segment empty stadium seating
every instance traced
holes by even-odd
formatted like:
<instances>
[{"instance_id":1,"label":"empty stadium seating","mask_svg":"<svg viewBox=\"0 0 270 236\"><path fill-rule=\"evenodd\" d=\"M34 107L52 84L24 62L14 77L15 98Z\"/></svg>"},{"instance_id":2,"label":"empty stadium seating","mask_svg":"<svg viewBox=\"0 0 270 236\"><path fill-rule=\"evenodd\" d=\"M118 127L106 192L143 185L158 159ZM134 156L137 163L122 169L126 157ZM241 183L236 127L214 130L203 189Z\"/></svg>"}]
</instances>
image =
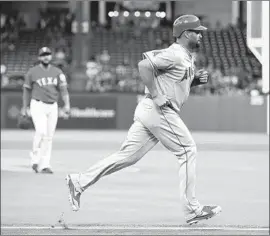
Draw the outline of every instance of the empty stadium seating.
<instances>
[{"instance_id":1,"label":"empty stadium seating","mask_svg":"<svg viewBox=\"0 0 270 236\"><path fill-rule=\"evenodd\" d=\"M6 50L5 51L1 53L1 63L6 65L7 67L7 73L8 75L19 74L23 74L28 70L31 65L37 61L37 57L38 49L42 46L46 45L50 45L50 38L46 37L45 33L39 32L38 33L32 32L20 32L19 36L16 42L14 51Z\"/></svg>"},{"instance_id":2,"label":"empty stadium seating","mask_svg":"<svg viewBox=\"0 0 270 236\"><path fill-rule=\"evenodd\" d=\"M254 77L261 77L261 65L247 47L245 37L245 32L236 27L228 27L220 30L209 30L203 34L203 43L201 49L201 54L205 56L200 59L200 65L205 66L212 64L215 68L219 68L225 75L229 73L230 69L235 67L239 67L252 73ZM124 58L128 57L133 64L137 63L141 58L142 52L157 48L156 41L158 39L168 44L172 42L171 28L161 28L157 30L151 30L140 32L129 29L130 30L117 31L95 28L92 31L90 54L95 55L100 53L106 48L111 56L111 62L114 66L122 63ZM7 71L8 75L15 74L24 74L31 65L36 61L38 48L44 45L50 45L50 39L46 36L44 32L21 32L16 42L16 46L14 51L4 51L1 55L1 62L7 66ZM72 35L65 35L65 36L71 46Z\"/></svg>"}]
</instances>

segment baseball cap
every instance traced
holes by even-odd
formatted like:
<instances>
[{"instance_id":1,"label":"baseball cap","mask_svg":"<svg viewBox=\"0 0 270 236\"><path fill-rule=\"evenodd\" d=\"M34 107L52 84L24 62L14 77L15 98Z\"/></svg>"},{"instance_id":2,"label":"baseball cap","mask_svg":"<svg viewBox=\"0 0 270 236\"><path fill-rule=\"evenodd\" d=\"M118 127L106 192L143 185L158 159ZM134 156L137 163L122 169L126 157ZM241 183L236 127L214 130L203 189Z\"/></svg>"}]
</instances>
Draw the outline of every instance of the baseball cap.
<instances>
[{"instance_id":1,"label":"baseball cap","mask_svg":"<svg viewBox=\"0 0 270 236\"><path fill-rule=\"evenodd\" d=\"M43 48L40 48L38 56L39 54L39 56L46 55L51 55L52 53L50 49L51 48L45 47L41 47Z\"/></svg>"}]
</instances>

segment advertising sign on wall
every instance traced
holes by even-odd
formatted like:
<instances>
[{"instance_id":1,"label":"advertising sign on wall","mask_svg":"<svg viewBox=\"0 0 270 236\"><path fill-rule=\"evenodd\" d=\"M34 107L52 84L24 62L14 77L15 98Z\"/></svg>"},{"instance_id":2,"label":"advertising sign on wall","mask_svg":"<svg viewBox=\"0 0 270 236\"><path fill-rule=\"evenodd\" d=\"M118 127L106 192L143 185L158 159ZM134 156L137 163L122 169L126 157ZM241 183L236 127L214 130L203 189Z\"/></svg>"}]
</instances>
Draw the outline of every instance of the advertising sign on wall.
<instances>
[{"instance_id":1,"label":"advertising sign on wall","mask_svg":"<svg viewBox=\"0 0 270 236\"><path fill-rule=\"evenodd\" d=\"M116 129L116 97L110 96L96 96L82 95L80 96L76 95L71 97L71 111L69 119L65 119L63 114L63 110L60 106L59 111L59 119L57 127L59 128L80 129Z\"/></svg>"},{"instance_id":2,"label":"advertising sign on wall","mask_svg":"<svg viewBox=\"0 0 270 236\"><path fill-rule=\"evenodd\" d=\"M223 96L191 96L182 109L180 116L184 122L191 131L221 131L244 132L266 132L267 114L267 104L264 97L257 97L256 100L247 96L237 96L233 97ZM70 118L65 120L61 102L59 108L59 118L57 126L58 129L79 129L83 130L88 129L128 129L133 121L133 116L137 103L144 97L140 95L122 94L71 94L71 112ZM22 104L22 97L21 93L1 93L1 128L13 129L17 128L17 116L19 115Z\"/></svg>"},{"instance_id":3,"label":"advertising sign on wall","mask_svg":"<svg viewBox=\"0 0 270 236\"><path fill-rule=\"evenodd\" d=\"M60 104L58 114L59 118L57 128L80 129L116 129L116 110L117 104L116 97L110 96L101 96L77 95L71 96L71 110L70 117L65 120L62 106ZM16 128L17 122L17 118L20 112L22 104L22 99L20 94L14 94L6 96L2 104L2 117L5 122L5 128ZM31 116L30 111L28 114Z\"/></svg>"}]
</instances>

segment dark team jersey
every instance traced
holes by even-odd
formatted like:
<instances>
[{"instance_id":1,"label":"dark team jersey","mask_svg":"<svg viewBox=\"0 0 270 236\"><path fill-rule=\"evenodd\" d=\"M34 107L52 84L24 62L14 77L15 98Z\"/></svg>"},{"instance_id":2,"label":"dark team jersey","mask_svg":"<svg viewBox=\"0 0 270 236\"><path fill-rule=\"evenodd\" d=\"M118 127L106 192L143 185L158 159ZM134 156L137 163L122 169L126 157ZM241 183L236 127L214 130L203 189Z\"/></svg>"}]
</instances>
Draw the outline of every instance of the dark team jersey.
<instances>
[{"instance_id":1,"label":"dark team jersey","mask_svg":"<svg viewBox=\"0 0 270 236\"><path fill-rule=\"evenodd\" d=\"M48 68L45 68L40 64L29 69L29 70L25 76L25 81L23 86L32 90L32 98L38 100L49 103L52 102L57 102L58 100L59 91L61 86L67 86L66 76L63 73L60 69L52 65L49 65Z\"/></svg>"}]
</instances>

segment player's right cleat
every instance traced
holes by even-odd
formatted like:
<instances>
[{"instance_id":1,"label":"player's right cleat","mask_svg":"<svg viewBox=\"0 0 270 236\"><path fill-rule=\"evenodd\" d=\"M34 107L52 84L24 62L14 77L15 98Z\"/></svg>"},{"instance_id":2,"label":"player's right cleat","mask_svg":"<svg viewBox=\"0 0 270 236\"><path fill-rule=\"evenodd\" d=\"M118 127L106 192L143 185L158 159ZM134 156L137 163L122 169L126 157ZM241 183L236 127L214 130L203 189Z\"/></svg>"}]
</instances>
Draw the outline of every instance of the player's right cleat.
<instances>
[{"instance_id":1,"label":"player's right cleat","mask_svg":"<svg viewBox=\"0 0 270 236\"><path fill-rule=\"evenodd\" d=\"M81 192L80 192L77 190L76 189L74 183L73 183L70 175L67 175L66 178L67 183L69 190L69 201L71 205L73 211L78 211L80 207L80 200Z\"/></svg>"},{"instance_id":2,"label":"player's right cleat","mask_svg":"<svg viewBox=\"0 0 270 236\"><path fill-rule=\"evenodd\" d=\"M53 171L49 168L45 168L41 170L41 173L46 174L53 174Z\"/></svg>"},{"instance_id":3,"label":"player's right cleat","mask_svg":"<svg viewBox=\"0 0 270 236\"><path fill-rule=\"evenodd\" d=\"M213 217L214 216L220 213L221 211L221 207L219 206L203 206L202 210L200 214L186 221L189 225L195 224L199 222L199 221L206 220Z\"/></svg>"},{"instance_id":4,"label":"player's right cleat","mask_svg":"<svg viewBox=\"0 0 270 236\"><path fill-rule=\"evenodd\" d=\"M33 163L32 168L35 172L36 173L38 173L38 164L34 164Z\"/></svg>"}]
</instances>

